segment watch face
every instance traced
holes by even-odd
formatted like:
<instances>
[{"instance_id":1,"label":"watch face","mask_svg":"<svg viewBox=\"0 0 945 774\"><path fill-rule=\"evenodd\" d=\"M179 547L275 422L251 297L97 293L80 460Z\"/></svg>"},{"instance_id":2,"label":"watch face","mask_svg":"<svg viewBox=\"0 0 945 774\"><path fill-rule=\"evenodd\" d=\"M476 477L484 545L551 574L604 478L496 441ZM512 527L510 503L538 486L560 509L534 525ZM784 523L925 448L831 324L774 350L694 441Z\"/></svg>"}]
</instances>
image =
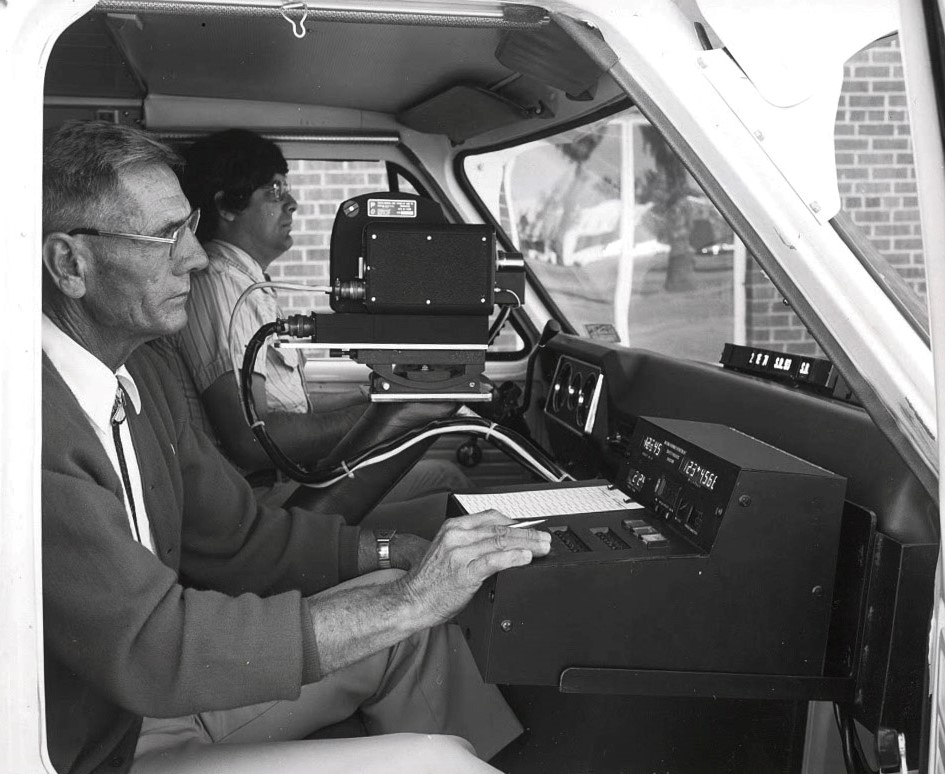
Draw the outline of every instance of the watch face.
<instances>
[{"instance_id":1,"label":"watch face","mask_svg":"<svg viewBox=\"0 0 945 774\"><path fill-rule=\"evenodd\" d=\"M375 533L376 539L376 549L379 569L390 569L392 565L390 553L391 545L391 541L397 530L379 530Z\"/></svg>"}]
</instances>

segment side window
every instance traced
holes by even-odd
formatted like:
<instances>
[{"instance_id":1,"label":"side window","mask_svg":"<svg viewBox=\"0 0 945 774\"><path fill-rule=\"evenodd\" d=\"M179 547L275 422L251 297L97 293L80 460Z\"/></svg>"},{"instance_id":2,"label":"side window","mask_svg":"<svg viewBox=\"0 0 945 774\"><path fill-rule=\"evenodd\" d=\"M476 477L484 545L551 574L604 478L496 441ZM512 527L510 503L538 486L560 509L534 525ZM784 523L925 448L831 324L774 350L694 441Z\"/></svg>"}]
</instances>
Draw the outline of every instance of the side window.
<instances>
[{"instance_id":1,"label":"side window","mask_svg":"<svg viewBox=\"0 0 945 774\"><path fill-rule=\"evenodd\" d=\"M916 298L927 308L926 272L918 205L918 195L907 97L898 35L877 42L851 57L845 65L843 90L839 102L835 126L836 159L842 207L873 247L896 271Z\"/></svg>"},{"instance_id":2,"label":"side window","mask_svg":"<svg viewBox=\"0 0 945 774\"><path fill-rule=\"evenodd\" d=\"M416 189L414 185L407 177L402 174L398 173L396 179L398 190L405 193L409 193L417 195L421 195Z\"/></svg>"}]
</instances>

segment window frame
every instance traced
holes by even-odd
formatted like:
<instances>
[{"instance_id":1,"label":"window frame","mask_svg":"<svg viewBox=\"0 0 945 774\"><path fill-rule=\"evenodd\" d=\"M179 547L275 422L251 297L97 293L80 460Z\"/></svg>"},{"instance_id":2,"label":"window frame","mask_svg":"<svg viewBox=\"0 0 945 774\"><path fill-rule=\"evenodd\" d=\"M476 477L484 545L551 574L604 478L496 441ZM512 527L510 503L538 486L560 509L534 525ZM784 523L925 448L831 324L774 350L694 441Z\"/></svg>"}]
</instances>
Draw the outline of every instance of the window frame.
<instances>
[{"instance_id":1,"label":"window frame","mask_svg":"<svg viewBox=\"0 0 945 774\"><path fill-rule=\"evenodd\" d=\"M579 128L614 115L633 106L632 102L624 96L612 103L568 122L510 141L483 146L459 152L454 156L452 167L454 176L461 189L483 221L493 226L504 249L515 251L517 247L487 206L471 182L465 168L465 161L469 158L521 146ZM526 262L525 269L529 290L536 295L555 321L561 326L563 332L573 335L579 335L577 331L551 295L544 287L532 268Z\"/></svg>"},{"instance_id":2,"label":"window frame","mask_svg":"<svg viewBox=\"0 0 945 774\"><path fill-rule=\"evenodd\" d=\"M470 159L509 149L518 148L552 138L557 138L574 131L613 119L625 120L633 127L645 126L655 128L642 112L628 99L616 107L610 106L604 111L596 111L579 121L568 122L553 130L546 130L515 141L477 149L463 153L456 172L457 178L461 177L468 196L475 200L477 208L482 208L483 214L510 243L512 237L502 229L501 225L476 190L466 170L465 162ZM585 338L589 335L578 327L587 327L589 321L578 318L572 319L554 299L553 292L545 287L539 273L530 263L526 262L526 268L532 280L547 298L546 304L554 310L555 317L567 333ZM726 321L732 329L724 341L719 343L718 352L705 359L695 359L699 362L714 364L718 362L724 343L744 343L744 317L745 297L739 299L733 295L731 320ZM744 247L720 211L716 210L710 197L701 187L697 180L693 179L707 205L713 208L718 218L724 221L732 233L735 242L732 259L734 272L739 262L739 253L743 262L754 258L746 253ZM647 342L640 344L634 342L631 329L629 340L625 340L621 333L620 343L626 346L638 346L671 355L675 354L673 348L660 349ZM735 328L740 319L743 327L740 332ZM733 294L737 283L733 274ZM620 326L614 324L620 334Z\"/></svg>"}]
</instances>

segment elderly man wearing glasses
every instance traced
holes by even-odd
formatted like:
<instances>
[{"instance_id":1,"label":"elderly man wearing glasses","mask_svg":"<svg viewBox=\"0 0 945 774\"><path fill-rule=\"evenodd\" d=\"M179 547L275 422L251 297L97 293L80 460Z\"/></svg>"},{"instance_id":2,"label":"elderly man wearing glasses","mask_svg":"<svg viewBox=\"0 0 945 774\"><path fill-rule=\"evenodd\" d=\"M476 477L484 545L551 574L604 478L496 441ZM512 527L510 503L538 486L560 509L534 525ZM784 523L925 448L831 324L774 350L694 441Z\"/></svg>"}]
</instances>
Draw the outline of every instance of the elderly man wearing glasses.
<instances>
[{"instance_id":1,"label":"elderly man wearing glasses","mask_svg":"<svg viewBox=\"0 0 945 774\"><path fill-rule=\"evenodd\" d=\"M442 522L448 490L469 487L469 481L454 463L422 460L414 466L422 447L389 462L358 473L355 480L326 491L299 489L289 482L276 483L274 467L245 421L234 377L233 350L241 354L253 333L264 324L283 316L272 287L248 294L233 322L230 341L230 319L241 295L251 284L267 280L266 269L292 246L293 216L298 206L286 178L288 166L278 145L246 129L229 129L198 140L186 150L181 182L186 196L204 213L197 233L209 258L209 269L194 276L186 329L165 345L176 350L178 363L183 363L182 383L190 388L192 413L250 480L263 502L289 502L318 510L343 513L349 523L358 523L370 511L365 524L379 528L399 528L431 538ZM253 380L253 399L271 437L287 456L308 465L324 461L334 452L360 452L362 447L446 415L449 410L440 405L371 405L360 392L310 402L305 386L303 363L298 349L268 346L258 358ZM313 309L320 297L312 295L309 301ZM376 503L392 488L379 508Z\"/></svg>"},{"instance_id":2,"label":"elderly man wearing glasses","mask_svg":"<svg viewBox=\"0 0 945 774\"><path fill-rule=\"evenodd\" d=\"M191 279L208 262L191 229L197 222L171 168L179 161L169 149L134 128L95 122L66 124L46 147L43 172L43 370L42 521L46 725L50 758L57 772L160 774L188 772L404 772L495 772L484 761L522 731L495 687L482 684L459 628L446 624L490 574L549 553L548 533L518 528L496 511L449 520L426 553L411 560L391 543L390 560L410 570L376 572L380 564L372 531L345 525L340 517L261 506L243 478L191 421L178 385L152 349L142 344L183 327ZM358 711L370 736L351 739L306 740L313 731Z\"/></svg>"}]
</instances>

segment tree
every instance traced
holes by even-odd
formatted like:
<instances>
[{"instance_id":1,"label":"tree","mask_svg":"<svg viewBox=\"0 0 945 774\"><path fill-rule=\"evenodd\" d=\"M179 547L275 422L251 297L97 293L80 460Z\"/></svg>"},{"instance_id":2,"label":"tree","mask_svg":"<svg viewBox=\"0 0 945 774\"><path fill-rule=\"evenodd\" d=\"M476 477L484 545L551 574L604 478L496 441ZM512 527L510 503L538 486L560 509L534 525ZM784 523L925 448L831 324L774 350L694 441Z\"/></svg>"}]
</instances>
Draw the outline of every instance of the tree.
<instances>
[{"instance_id":1,"label":"tree","mask_svg":"<svg viewBox=\"0 0 945 774\"><path fill-rule=\"evenodd\" d=\"M690 240L692 214L691 197L697 193L690 175L679 158L661 135L654 127L647 125L640 128L644 145L653 154L655 169L647 171L637 196L641 203L651 203L650 215L654 220L657 239L669 245L665 290L672 292L679 292L693 289L695 285L694 273L695 253Z\"/></svg>"},{"instance_id":2,"label":"tree","mask_svg":"<svg viewBox=\"0 0 945 774\"><path fill-rule=\"evenodd\" d=\"M579 204L586 204L587 186L595 181L589 181L585 165L606 135L607 126L601 126L583 134L567 143L555 145L555 149L567 158L572 167L548 193L537 213L530 230L536 240L540 239L555 255L559 265L563 260L563 238L574 224L581 211Z\"/></svg>"}]
</instances>

